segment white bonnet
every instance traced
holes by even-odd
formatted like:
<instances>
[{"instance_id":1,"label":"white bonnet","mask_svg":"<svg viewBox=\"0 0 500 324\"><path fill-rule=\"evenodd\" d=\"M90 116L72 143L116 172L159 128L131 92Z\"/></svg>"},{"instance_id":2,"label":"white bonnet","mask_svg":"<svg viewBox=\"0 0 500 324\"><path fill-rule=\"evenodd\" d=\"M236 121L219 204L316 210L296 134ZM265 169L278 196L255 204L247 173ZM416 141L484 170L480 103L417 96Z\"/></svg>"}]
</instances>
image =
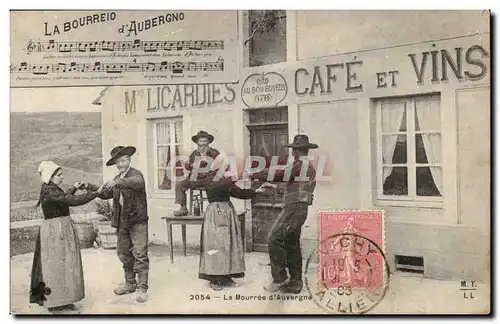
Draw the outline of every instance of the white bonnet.
<instances>
[{"instance_id":1,"label":"white bonnet","mask_svg":"<svg viewBox=\"0 0 500 324\"><path fill-rule=\"evenodd\" d=\"M56 170L60 168L61 167L51 161L42 161L39 166L38 168L38 172L40 175L43 182L48 184L53 175Z\"/></svg>"}]
</instances>

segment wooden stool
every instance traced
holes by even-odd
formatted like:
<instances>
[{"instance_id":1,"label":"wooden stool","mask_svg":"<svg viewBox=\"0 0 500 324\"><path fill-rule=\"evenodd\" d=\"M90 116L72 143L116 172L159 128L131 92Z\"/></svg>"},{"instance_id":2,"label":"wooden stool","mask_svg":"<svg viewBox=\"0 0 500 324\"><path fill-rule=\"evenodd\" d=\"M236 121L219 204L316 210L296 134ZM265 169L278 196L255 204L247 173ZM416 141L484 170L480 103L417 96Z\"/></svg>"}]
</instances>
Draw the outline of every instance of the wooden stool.
<instances>
[{"instance_id":1,"label":"wooden stool","mask_svg":"<svg viewBox=\"0 0 500 324\"><path fill-rule=\"evenodd\" d=\"M170 259L173 264L173 225L181 225L183 246L184 251L184 255L187 256L186 231L186 225L199 225L203 224L204 216L190 216L183 216L179 217L175 216L166 216L161 218L166 220L167 231L170 253ZM243 250L246 251L245 236L245 217L246 211L237 212L237 217L240 223L240 227L243 244Z\"/></svg>"}]
</instances>

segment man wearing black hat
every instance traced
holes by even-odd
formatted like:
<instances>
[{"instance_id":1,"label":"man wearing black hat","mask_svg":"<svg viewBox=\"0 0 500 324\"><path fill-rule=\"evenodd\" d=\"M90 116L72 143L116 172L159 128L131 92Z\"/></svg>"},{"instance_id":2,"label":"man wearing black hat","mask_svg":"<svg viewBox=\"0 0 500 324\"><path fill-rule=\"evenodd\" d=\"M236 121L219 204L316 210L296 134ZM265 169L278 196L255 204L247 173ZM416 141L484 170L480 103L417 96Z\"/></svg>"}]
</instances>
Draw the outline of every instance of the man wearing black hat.
<instances>
[{"instance_id":1,"label":"man wearing black hat","mask_svg":"<svg viewBox=\"0 0 500 324\"><path fill-rule=\"evenodd\" d=\"M148 220L146 191L144 178L141 172L130 166L131 157L136 151L135 147L130 146L126 147L118 146L111 151L111 157L106 164L107 166L116 165L119 173L114 179L105 183L104 190L97 196L102 199L113 199L113 214L111 226L117 229L117 254L122 263L125 274L125 282L114 289L114 294L121 295L136 292L136 301L141 302L147 301L149 263L148 252Z\"/></svg>"},{"instance_id":2,"label":"man wearing black hat","mask_svg":"<svg viewBox=\"0 0 500 324\"><path fill-rule=\"evenodd\" d=\"M307 218L308 206L312 204L314 191L316 183L315 178L316 172L311 162L307 160L309 149L319 148L316 144L310 143L307 135L301 134L295 136L293 143L284 146L291 147L294 158L293 164L289 166L292 170L275 170L274 181L287 181L284 196L284 205L279 215L271 228L268 238L268 250L270 258L273 282L265 287L266 291L273 292L279 291L287 293L300 293L303 287L302 274L302 256L300 242L301 228ZM253 174L252 178L264 181L269 181L268 177L269 169ZM305 172L301 172L303 168L303 163L308 163L304 168ZM287 275L287 267L290 277Z\"/></svg>"},{"instance_id":3,"label":"man wearing black hat","mask_svg":"<svg viewBox=\"0 0 500 324\"><path fill-rule=\"evenodd\" d=\"M190 154L189 161L185 163L185 168L190 171L192 171L195 166L196 168L195 161L199 160L199 167L203 168L207 167L207 163L212 161L220 154L219 151L209 146L209 144L213 142L214 136L202 130L192 137L193 142L197 143L198 148ZM191 173L190 173L188 177L176 184L175 195L175 203L180 205L180 209L174 212L174 216L183 216L188 215L186 191L190 188L195 188L200 185L198 179L191 179ZM197 177L203 177L203 173L199 173ZM210 158L207 162L207 157Z\"/></svg>"}]
</instances>

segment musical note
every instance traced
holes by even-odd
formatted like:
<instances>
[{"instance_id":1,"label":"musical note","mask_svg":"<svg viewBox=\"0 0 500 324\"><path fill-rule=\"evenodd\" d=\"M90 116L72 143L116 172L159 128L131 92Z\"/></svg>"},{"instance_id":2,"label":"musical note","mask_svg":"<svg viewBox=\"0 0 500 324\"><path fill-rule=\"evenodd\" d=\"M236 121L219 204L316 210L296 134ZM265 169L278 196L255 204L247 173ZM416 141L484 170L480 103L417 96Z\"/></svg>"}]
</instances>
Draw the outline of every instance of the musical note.
<instances>
[{"instance_id":1,"label":"musical note","mask_svg":"<svg viewBox=\"0 0 500 324\"><path fill-rule=\"evenodd\" d=\"M69 71L73 72L78 69L79 66L80 65L75 62L71 62L70 65Z\"/></svg>"},{"instance_id":2,"label":"musical note","mask_svg":"<svg viewBox=\"0 0 500 324\"><path fill-rule=\"evenodd\" d=\"M172 67L172 71L175 75L175 73L181 73L182 75L184 68L184 64L180 62L174 62Z\"/></svg>"},{"instance_id":3,"label":"musical note","mask_svg":"<svg viewBox=\"0 0 500 324\"><path fill-rule=\"evenodd\" d=\"M99 62L95 62L94 65L93 71L96 72L100 72L101 70L101 63Z\"/></svg>"},{"instance_id":4,"label":"musical note","mask_svg":"<svg viewBox=\"0 0 500 324\"><path fill-rule=\"evenodd\" d=\"M58 52L66 53L71 52L72 52L73 44L69 43L62 43L58 44Z\"/></svg>"},{"instance_id":5,"label":"musical note","mask_svg":"<svg viewBox=\"0 0 500 324\"><path fill-rule=\"evenodd\" d=\"M51 67L50 65L35 65L34 67L33 65L32 72L33 74L37 75L41 74L42 75L48 74Z\"/></svg>"},{"instance_id":6,"label":"musical note","mask_svg":"<svg viewBox=\"0 0 500 324\"><path fill-rule=\"evenodd\" d=\"M189 62L187 68L188 71L198 71L199 69L199 63L193 62Z\"/></svg>"},{"instance_id":7,"label":"musical note","mask_svg":"<svg viewBox=\"0 0 500 324\"><path fill-rule=\"evenodd\" d=\"M124 72L124 67L126 67L122 64L106 64L105 63L104 68L107 73L120 73Z\"/></svg>"},{"instance_id":8,"label":"musical note","mask_svg":"<svg viewBox=\"0 0 500 324\"><path fill-rule=\"evenodd\" d=\"M66 64L64 63L58 63L56 70L56 72L66 72Z\"/></svg>"},{"instance_id":9,"label":"musical note","mask_svg":"<svg viewBox=\"0 0 500 324\"><path fill-rule=\"evenodd\" d=\"M218 60L213 62L180 62L178 61L171 63L164 61L157 63L150 62L144 63L103 63L99 62L87 63L79 63L75 62L51 64L29 64L25 62L10 65L10 73L21 73L44 74L54 73L55 74L74 73L78 72L83 73L95 73L100 72L113 74L114 73L139 72L143 73L162 72L166 72L170 71L175 74L181 74L186 71L190 72L203 71L224 71L224 60L218 57Z\"/></svg>"},{"instance_id":10,"label":"musical note","mask_svg":"<svg viewBox=\"0 0 500 324\"><path fill-rule=\"evenodd\" d=\"M152 42L150 43L145 43L143 47L143 51L146 52L157 52L158 48L159 46L160 48L160 43L156 42L157 43Z\"/></svg>"},{"instance_id":11,"label":"musical note","mask_svg":"<svg viewBox=\"0 0 500 324\"><path fill-rule=\"evenodd\" d=\"M164 61L160 63L160 71L168 71L169 69L169 67L168 69L169 65L167 61Z\"/></svg>"},{"instance_id":12,"label":"musical note","mask_svg":"<svg viewBox=\"0 0 500 324\"><path fill-rule=\"evenodd\" d=\"M22 62L19 67L18 71L20 72L24 72L28 70L28 66L26 62Z\"/></svg>"},{"instance_id":13,"label":"musical note","mask_svg":"<svg viewBox=\"0 0 500 324\"><path fill-rule=\"evenodd\" d=\"M101 46L101 50L104 51L114 51L116 43L117 42L107 41L102 41Z\"/></svg>"},{"instance_id":14,"label":"musical note","mask_svg":"<svg viewBox=\"0 0 500 324\"><path fill-rule=\"evenodd\" d=\"M77 51L78 50L80 52L86 52L87 50L87 48L89 44L87 43L78 43Z\"/></svg>"},{"instance_id":15,"label":"musical note","mask_svg":"<svg viewBox=\"0 0 500 324\"><path fill-rule=\"evenodd\" d=\"M202 48L203 42L201 41L193 41L190 45L189 49L192 50L202 50Z\"/></svg>"},{"instance_id":16,"label":"musical note","mask_svg":"<svg viewBox=\"0 0 500 324\"><path fill-rule=\"evenodd\" d=\"M177 43L177 50L180 51L187 49L186 43L188 42L181 42L183 41Z\"/></svg>"},{"instance_id":17,"label":"musical note","mask_svg":"<svg viewBox=\"0 0 500 324\"><path fill-rule=\"evenodd\" d=\"M98 46L98 42L93 42L95 43L90 43L89 50L91 52L95 52L97 50Z\"/></svg>"},{"instance_id":18,"label":"musical note","mask_svg":"<svg viewBox=\"0 0 500 324\"><path fill-rule=\"evenodd\" d=\"M39 42L29 41L27 45L27 53L40 52L58 52L62 53L75 52L94 52L101 51L105 52L116 51L132 51L155 52L162 50L165 51L180 51L193 50L197 51L206 50L219 50L224 49L224 41L220 40L196 40L174 41L142 41L137 39L132 41L110 41L106 40L98 41L87 41L71 42L50 40L47 42Z\"/></svg>"},{"instance_id":19,"label":"musical note","mask_svg":"<svg viewBox=\"0 0 500 324\"><path fill-rule=\"evenodd\" d=\"M163 50L166 51L171 51L172 49L173 43L171 42L165 42L163 45Z\"/></svg>"},{"instance_id":20,"label":"musical note","mask_svg":"<svg viewBox=\"0 0 500 324\"><path fill-rule=\"evenodd\" d=\"M83 72L88 72L90 69L90 65L88 64L80 64L80 70L78 71Z\"/></svg>"},{"instance_id":21,"label":"musical note","mask_svg":"<svg viewBox=\"0 0 500 324\"><path fill-rule=\"evenodd\" d=\"M146 65L146 71L144 72L155 72L156 70L156 65L157 64L153 63L148 62Z\"/></svg>"}]
</instances>

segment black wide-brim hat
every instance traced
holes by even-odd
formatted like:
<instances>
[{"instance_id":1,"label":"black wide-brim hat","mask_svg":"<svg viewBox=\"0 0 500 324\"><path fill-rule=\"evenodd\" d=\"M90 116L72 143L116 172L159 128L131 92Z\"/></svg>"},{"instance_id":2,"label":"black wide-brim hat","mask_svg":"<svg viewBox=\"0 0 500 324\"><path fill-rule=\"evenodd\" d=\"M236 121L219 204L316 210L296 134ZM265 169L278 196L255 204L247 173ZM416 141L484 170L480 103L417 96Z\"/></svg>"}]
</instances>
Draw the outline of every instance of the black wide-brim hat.
<instances>
[{"instance_id":1,"label":"black wide-brim hat","mask_svg":"<svg viewBox=\"0 0 500 324\"><path fill-rule=\"evenodd\" d=\"M126 147L122 146L118 146L114 148L110 152L111 158L106 162L106 166L110 166L115 164L117 159L121 157L126 155L130 157L131 156L136 152L136 148L132 146L128 146Z\"/></svg>"},{"instance_id":2,"label":"black wide-brim hat","mask_svg":"<svg viewBox=\"0 0 500 324\"><path fill-rule=\"evenodd\" d=\"M302 148L313 149L318 148L318 144L310 143L309 140L308 136L304 134L299 134L294 137L294 139L293 143L288 144L284 145L285 147L298 148Z\"/></svg>"},{"instance_id":3,"label":"black wide-brim hat","mask_svg":"<svg viewBox=\"0 0 500 324\"><path fill-rule=\"evenodd\" d=\"M203 131L199 131L196 135L192 136L192 141L196 143L197 143L198 139L201 138L207 138L210 144L211 143L212 143L214 139L214 136L205 131L201 130Z\"/></svg>"}]
</instances>

